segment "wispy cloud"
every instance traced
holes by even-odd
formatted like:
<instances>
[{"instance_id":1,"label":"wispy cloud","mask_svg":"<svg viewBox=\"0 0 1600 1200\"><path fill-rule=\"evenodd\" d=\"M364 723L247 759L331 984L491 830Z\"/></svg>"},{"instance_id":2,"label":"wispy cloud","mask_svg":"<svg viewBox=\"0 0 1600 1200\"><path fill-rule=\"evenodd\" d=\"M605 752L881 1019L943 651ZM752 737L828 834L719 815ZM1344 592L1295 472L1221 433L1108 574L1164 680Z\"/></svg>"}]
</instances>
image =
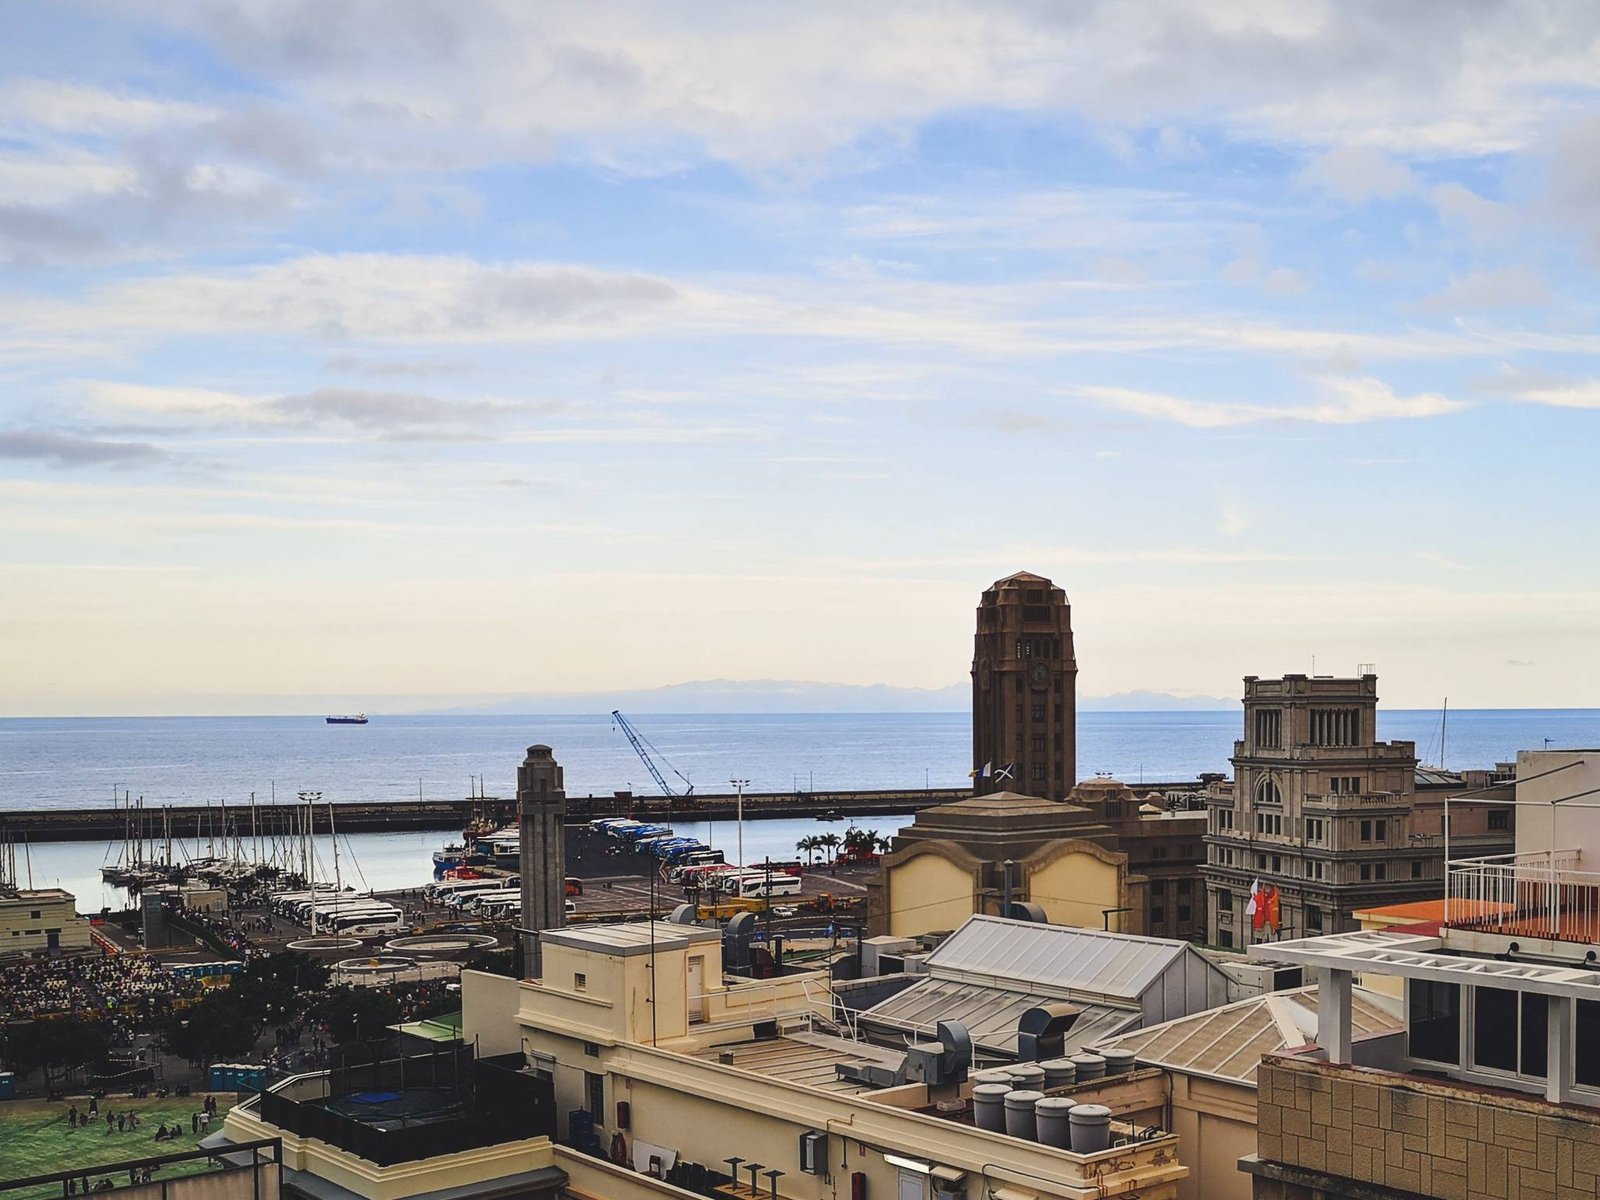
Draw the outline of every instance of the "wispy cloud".
<instances>
[{"instance_id":1,"label":"wispy cloud","mask_svg":"<svg viewBox=\"0 0 1600 1200\"><path fill-rule=\"evenodd\" d=\"M150 443L102 440L38 429L15 429L0 432L0 458L37 461L56 467L130 467L154 464L167 458L165 452Z\"/></svg>"},{"instance_id":2,"label":"wispy cloud","mask_svg":"<svg viewBox=\"0 0 1600 1200\"><path fill-rule=\"evenodd\" d=\"M1321 398L1311 402L1292 402L1279 405L1204 400L1186 396L1124 388L1097 386L1077 389L1077 393L1106 406L1152 419L1171 422L1197 429L1218 429L1264 422L1297 422L1331 425L1345 425L1387 420L1431 418L1461 411L1467 404L1432 392L1400 397L1388 384L1370 377L1351 378L1324 378L1315 383Z\"/></svg>"}]
</instances>

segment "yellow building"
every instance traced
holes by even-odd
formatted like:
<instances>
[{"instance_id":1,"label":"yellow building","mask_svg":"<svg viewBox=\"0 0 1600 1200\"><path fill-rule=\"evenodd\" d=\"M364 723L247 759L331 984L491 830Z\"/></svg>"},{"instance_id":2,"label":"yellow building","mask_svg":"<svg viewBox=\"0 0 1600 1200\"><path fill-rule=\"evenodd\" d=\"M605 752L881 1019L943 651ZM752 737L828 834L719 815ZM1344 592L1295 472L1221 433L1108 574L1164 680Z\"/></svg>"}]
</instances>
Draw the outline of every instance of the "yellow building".
<instances>
[{"instance_id":1,"label":"yellow building","mask_svg":"<svg viewBox=\"0 0 1600 1200\"><path fill-rule=\"evenodd\" d=\"M1055 924L1186 939L1204 929L1199 870L1206 824L1204 808L1186 808L1158 793L1141 796L1115 779L1097 778L1074 787L1064 802L1003 791L924 809L896 836L893 851L884 857L878 878L868 883L870 928L875 935L908 936L954 929L972 915L1006 915L1005 903L1037 905L1036 914Z\"/></svg>"},{"instance_id":2,"label":"yellow building","mask_svg":"<svg viewBox=\"0 0 1600 1200\"><path fill-rule=\"evenodd\" d=\"M0 890L0 955L50 953L90 949L91 942L89 922L76 914L74 895L61 889L40 889L36 890Z\"/></svg>"},{"instance_id":3,"label":"yellow building","mask_svg":"<svg viewBox=\"0 0 1600 1200\"><path fill-rule=\"evenodd\" d=\"M652 1193L652 1170L693 1190L743 1199L834 1200L847 1195L875 1200L1040 1200L1135 1195L1145 1200L1173 1200L1184 1174L1176 1138L1150 1126L1160 1095L1137 1079L1112 1113L1110 1149L1082 1153L974 1125L967 1114L972 1092L952 1029L938 1041L890 1049L845 1038L825 973L802 973L756 983L724 979L720 931L693 926L643 923L544 931L542 978L522 981L471 972L463 973L463 1036L487 1054L518 1053L553 1084L560 1139L590 1149L589 1156L557 1146L555 1163L570 1174L572 1190L623 1200Z\"/></svg>"}]
</instances>

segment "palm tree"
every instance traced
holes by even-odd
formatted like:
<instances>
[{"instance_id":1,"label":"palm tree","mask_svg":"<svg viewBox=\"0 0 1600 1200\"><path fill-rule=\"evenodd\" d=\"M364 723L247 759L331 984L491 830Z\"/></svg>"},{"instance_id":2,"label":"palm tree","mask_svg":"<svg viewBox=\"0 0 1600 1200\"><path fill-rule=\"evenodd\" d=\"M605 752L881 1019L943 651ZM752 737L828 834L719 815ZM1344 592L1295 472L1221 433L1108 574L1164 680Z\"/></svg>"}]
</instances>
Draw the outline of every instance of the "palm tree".
<instances>
[{"instance_id":1,"label":"palm tree","mask_svg":"<svg viewBox=\"0 0 1600 1200\"><path fill-rule=\"evenodd\" d=\"M796 841L796 849L805 853L807 857L807 865L811 866L815 853L818 848L818 837L814 835L808 835Z\"/></svg>"},{"instance_id":2,"label":"palm tree","mask_svg":"<svg viewBox=\"0 0 1600 1200\"><path fill-rule=\"evenodd\" d=\"M843 840L838 834L831 832L818 836L817 840L820 847L825 849L829 854L829 861L836 861L836 849Z\"/></svg>"}]
</instances>

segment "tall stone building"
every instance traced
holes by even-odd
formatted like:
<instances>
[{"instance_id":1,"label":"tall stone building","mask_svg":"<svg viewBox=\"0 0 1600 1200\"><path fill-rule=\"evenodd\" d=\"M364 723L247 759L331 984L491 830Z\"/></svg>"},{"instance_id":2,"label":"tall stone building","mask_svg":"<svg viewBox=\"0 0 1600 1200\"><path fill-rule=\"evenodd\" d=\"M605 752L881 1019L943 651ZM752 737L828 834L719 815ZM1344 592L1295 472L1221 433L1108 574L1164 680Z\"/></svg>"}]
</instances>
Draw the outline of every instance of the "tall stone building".
<instances>
[{"instance_id":1,"label":"tall stone building","mask_svg":"<svg viewBox=\"0 0 1600 1200\"><path fill-rule=\"evenodd\" d=\"M521 919L523 978L540 978L542 966L538 931L560 928L565 924L565 851L564 829L566 806L563 772L547 745L531 745L518 771L517 805L519 821L522 910Z\"/></svg>"},{"instance_id":2,"label":"tall stone building","mask_svg":"<svg viewBox=\"0 0 1600 1200\"><path fill-rule=\"evenodd\" d=\"M1021 572L998 581L984 593L978 610L973 665L973 759L975 795L1003 790L1062 800L1077 782L1075 731L1076 664L1069 604L1064 590L1039 575Z\"/></svg>"},{"instance_id":3,"label":"tall stone building","mask_svg":"<svg viewBox=\"0 0 1600 1200\"><path fill-rule=\"evenodd\" d=\"M1352 914L1367 908L1431 897L1439 892L1442 849L1416 818L1414 742L1377 740L1377 676L1371 673L1352 678L1291 675L1278 679L1245 678L1243 739L1234 743L1232 786L1214 789L1211 799L1205 878L1210 941L1237 949L1259 941L1348 931L1359 927ZM1280 929L1255 928L1247 912L1252 884L1277 888Z\"/></svg>"}]
</instances>

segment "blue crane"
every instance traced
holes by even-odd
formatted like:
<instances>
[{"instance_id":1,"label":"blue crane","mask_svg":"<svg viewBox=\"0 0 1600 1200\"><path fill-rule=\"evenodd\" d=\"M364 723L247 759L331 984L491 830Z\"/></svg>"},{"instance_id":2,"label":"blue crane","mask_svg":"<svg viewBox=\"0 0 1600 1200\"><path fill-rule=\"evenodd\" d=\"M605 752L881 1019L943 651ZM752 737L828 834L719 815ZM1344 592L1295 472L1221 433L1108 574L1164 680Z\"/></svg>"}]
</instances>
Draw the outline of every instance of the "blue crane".
<instances>
[{"instance_id":1,"label":"blue crane","mask_svg":"<svg viewBox=\"0 0 1600 1200\"><path fill-rule=\"evenodd\" d=\"M668 762L659 750L637 731L619 711L613 710L611 714L615 722L619 726L665 796L691 796L694 790L693 784L679 771ZM655 758L659 759L685 786L681 793L674 790L658 767ZM653 750L655 757L650 754Z\"/></svg>"}]
</instances>

